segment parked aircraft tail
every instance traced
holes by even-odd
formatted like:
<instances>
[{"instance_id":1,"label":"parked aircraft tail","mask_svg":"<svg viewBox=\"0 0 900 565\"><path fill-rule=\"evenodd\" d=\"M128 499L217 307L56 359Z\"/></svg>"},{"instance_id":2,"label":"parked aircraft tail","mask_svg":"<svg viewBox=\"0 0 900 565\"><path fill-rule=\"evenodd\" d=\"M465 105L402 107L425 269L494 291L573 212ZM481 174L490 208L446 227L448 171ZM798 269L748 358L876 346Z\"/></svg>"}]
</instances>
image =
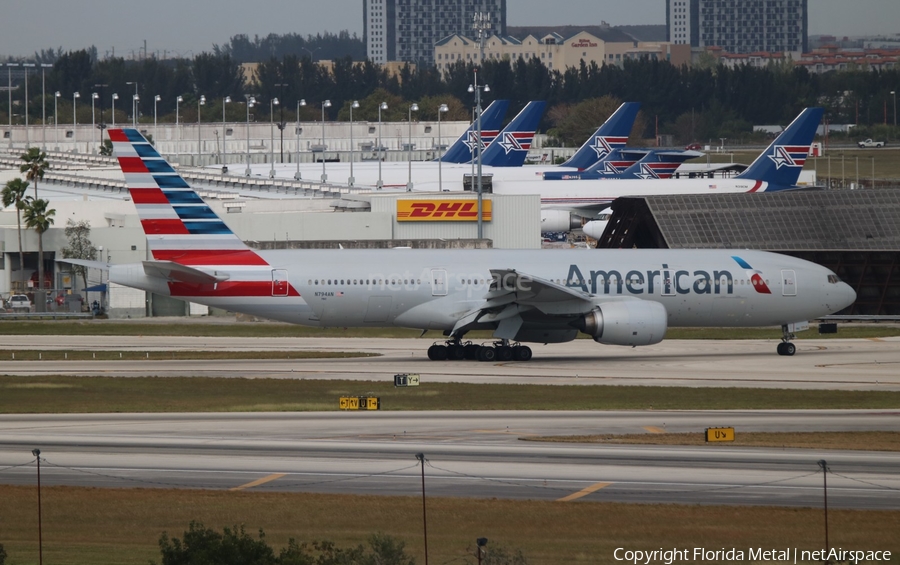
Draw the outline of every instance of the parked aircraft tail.
<instances>
[{"instance_id":1,"label":"parked aircraft tail","mask_svg":"<svg viewBox=\"0 0 900 565\"><path fill-rule=\"evenodd\" d=\"M469 163L475 156L475 150L477 142L477 124L473 123L447 150L439 160L450 163ZM494 100L482 113L482 151L496 138L501 128L502 123L509 106L509 100Z\"/></svg>"},{"instance_id":2,"label":"parked aircraft tail","mask_svg":"<svg viewBox=\"0 0 900 565\"><path fill-rule=\"evenodd\" d=\"M672 177L679 166L687 160L702 156L703 153L687 150L674 150L668 151L650 150L646 155L623 172L619 176L614 178L647 180L652 179L668 179Z\"/></svg>"},{"instance_id":3,"label":"parked aircraft tail","mask_svg":"<svg viewBox=\"0 0 900 565\"><path fill-rule=\"evenodd\" d=\"M543 101L531 101L525 107L500 133L494 143L490 144L482 155L482 164L487 166L502 167L515 167L522 166L533 141L534 135L547 103Z\"/></svg>"},{"instance_id":4,"label":"parked aircraft tail","mask_svg":"<svg viewBox=\"0 0 900 565\"><path fill-rule=\"evenodd\" d=\"M625 102L610 116L592 136L588 138L578 151L568 160L560 166L565 167L571 167L583 170L607 157L614 149L625 147L641 104L637 102Z\"/></svg>"},{"instance_id":5,"label":"parked aircraft tail","mask_svg":"<svg viewBox=\"0 0 900 565\"><path fill-rule=\"evenodd\" d=\"M768 190L790 188L796 186L807 157L817 129L823 115L823 108L814 107L805 109L745 171L735 178L768 182Z\"/></svg>"}]
</instances>

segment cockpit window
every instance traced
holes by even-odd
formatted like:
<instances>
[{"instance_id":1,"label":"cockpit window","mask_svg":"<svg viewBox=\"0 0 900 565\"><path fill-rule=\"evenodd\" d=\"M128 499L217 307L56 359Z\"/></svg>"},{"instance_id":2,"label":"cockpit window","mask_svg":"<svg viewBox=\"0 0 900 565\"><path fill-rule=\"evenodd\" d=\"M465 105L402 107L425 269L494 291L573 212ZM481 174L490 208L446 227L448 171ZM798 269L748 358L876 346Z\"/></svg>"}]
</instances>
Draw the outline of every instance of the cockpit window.
<instances>
[{"instance_id":1,"label":"cockpit window","mask_svg":"<svg viewBox=\"0 0 900 565\"><path fill-rule=\"evenodd\" d=\"M828 282L831 284L836 284L840 282L841 282L838 276L834 274L829 274L828 277Z\"/></svg>"}]
</instances>

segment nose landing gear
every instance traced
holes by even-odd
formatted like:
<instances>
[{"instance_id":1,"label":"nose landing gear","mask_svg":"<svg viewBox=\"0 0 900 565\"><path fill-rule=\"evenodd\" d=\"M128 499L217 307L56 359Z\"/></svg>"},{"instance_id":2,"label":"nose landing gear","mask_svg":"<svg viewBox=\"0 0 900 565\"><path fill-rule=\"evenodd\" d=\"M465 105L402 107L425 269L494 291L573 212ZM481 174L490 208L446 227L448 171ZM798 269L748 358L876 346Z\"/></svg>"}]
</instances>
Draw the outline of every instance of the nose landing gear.
<instances>
[{"instance_id":1,"label":"nose landing gear","mask_svg":"<svg viewBox=\"0 0 900 565\"><path fill-rule=\"evenodd\" d=\"M794 339L795 335L789 331L787 325L782 325L782 331L783 333L782 342L778 344L776 350L778 355L787 356L793 356L796 352L796 347L790 340Z\"/></svg>"}]
</instances>

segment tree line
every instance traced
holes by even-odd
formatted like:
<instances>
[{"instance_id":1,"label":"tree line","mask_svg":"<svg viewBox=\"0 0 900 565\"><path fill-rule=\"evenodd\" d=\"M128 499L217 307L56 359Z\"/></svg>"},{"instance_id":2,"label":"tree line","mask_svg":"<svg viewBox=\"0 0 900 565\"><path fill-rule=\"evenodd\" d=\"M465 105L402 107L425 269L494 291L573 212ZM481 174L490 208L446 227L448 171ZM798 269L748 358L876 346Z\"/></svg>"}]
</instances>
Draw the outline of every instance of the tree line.
<instances>
[{"instance_id":1,"label":"tree line","mask_svg":"<svg viewBox=\"0 0 900 565\"><path fill-rule=\"evenodd\" d=\"M299 108L301 120L347 120L352 100L376 100L354 112L354 119L376 121L378 105L382 100L390 102L384 121L406 120L409 103L419 102L420 110L415 119L436 119L439 103L450 103L452 111L441 119L467 119L471 114L472 96L468 91L476 67L461 61L443 72L432 66L403 66L395 75L369 61L352 56L334 57L328 67L313 60L327 53L325 40L310 53L311 39L271 35L262 39L236 35L229 44L187 59L148 59L133 61L117 58L97 59L95 49L41 55L55 60L46 74L45 102L52 106L54 92L59 91L58 111L63 123L72 117L73 92L82 94L76 109L79 123L91 122L91 92L99 95L93 102L96 119L110 120L111 95L117 92L116 122L127 121L137 83L141 123L176 121L176 110L184 122L209 121L222 120L222 100L229 95L234 103L224 105L228 121L246 120L245 98L252 95L262 105L250 118L255 121L268 121L270 112L259 111L278 97L278 121L294 121L301 98L308 104ZM569 145L582 142L581 132L566 126L573 111L583 102L603 97L642 102L643 138L668 133L683 141L727 138L736 140L749 134L754 124L786 125L806 106L824 106L828 122L869 126L894 122L893 90L900 84L900 70L872 71L861 69L816 75L789 63L775 63L763 68L744 66L733 68L708 64L677 67L664 60L627 60L620 66L581 62L580 66L553 71L536 60L487 60L480 69L479 83L491 85L490 98L511 99L513 113L532 100L547 100L549 109L540 127ZM29 123L39 124L42 110L39 69L33 73L29 97ZM251 75L240 63L251 56L259 61ZM0 101L0 123L9 117L5 96ZM21 101L16 100L13 112L23 113ZM197 104L202 94L208 102L204 107ZM324 100L331 100L331 107L323 108Z\"/></svg>"}]
</instances>

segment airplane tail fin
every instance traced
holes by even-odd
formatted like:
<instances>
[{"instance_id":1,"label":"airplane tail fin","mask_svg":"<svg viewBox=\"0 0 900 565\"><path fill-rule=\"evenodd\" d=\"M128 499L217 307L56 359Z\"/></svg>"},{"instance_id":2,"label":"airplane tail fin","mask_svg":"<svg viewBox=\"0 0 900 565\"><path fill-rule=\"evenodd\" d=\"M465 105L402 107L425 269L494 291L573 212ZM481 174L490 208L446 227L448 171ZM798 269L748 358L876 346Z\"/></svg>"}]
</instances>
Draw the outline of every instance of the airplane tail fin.
<instances>
[{"instance_id":1,"label":"airplane tail fin","mask_svg":"<svg viewBox=\"0 0 900 565\"><path fill-rule=\"evenodd\" d=\"M747 169L735 178L768 182L768 190L795 187L806 160L817 129L824 112L823 108L813 107L804 110Z\"/></svg>"},{"instance_id":2,"label":"airplane tail fin","mask_svg":"<svg viewBox=\"0 0 900 565\"><path fill-rule=\"evenodd\" d=\"M611 179L620 178L623 172L627 170L641 159L647 155L648 151L613 148L608 154L599 161L582 171L572 172L559 170L547 171L542 174L544 180L591 180L607 178Z\"/></svg>"},{"instance_id":3,"label":"airplane tail fin","mask_svg":"<svg viewBox=\"0 0 900 565\"><path fill-rule=\"evenodd\" d=\"M482 113L482 151L495 139L501 129L502 123L509 106L509 100L494 100ZM474 122L447 150L439 160L450 163L469 163L474 159L477 140L476 126Z\"/></svg>"},{"instance_id":4,"label":"airplane tail fin","mask_svg":"<svg viewBox=\"0 0 900 565\"><path fill-rule=\"evenodd\" d=\"M568 160L560 166L565 167L571 167L583 170L604 159L615 149L625 147L641 104L637 102L625 102L610 116L592 136L588 138L578 151Z\"/></svg>"},{"instance_id":5,"label":"airplane tail fin","mask_svg":"<svg viewBox=\"0 0 900 565\"><path fill-rule=\"evenodd\" d=\"M113 148L113 154L118 160L147 238L149 250L156 261L168 261L189 266L244 266L267 265L266 261L242 242L141 134L135 129L107 129Z\"/></svg>"},{"instance_id":6,"label":"airplane tail fin","mask_svg":"<svg viewBox=\"0 0 900 565\"><path fill-rule=\"evenodd\" d=\"M627 179L668 179L672 177L680 165L690 159L704 155L695 151L661 151L653 150L620 174L618 178Z\"/></svg>"},{"instance_id":7,"label":"airplane tail fin","mask_svg":"<svg viewBox=\"0 0 900 565\"><path fill-rule=\"evenodd\" d=\"M515 167L522 166L533 141L534 135L547 103L543 101L531 101L525 107L500 133L495 141L482 153L482 164L487 166L504 167Z\"/></svg>"}]
</instances>

